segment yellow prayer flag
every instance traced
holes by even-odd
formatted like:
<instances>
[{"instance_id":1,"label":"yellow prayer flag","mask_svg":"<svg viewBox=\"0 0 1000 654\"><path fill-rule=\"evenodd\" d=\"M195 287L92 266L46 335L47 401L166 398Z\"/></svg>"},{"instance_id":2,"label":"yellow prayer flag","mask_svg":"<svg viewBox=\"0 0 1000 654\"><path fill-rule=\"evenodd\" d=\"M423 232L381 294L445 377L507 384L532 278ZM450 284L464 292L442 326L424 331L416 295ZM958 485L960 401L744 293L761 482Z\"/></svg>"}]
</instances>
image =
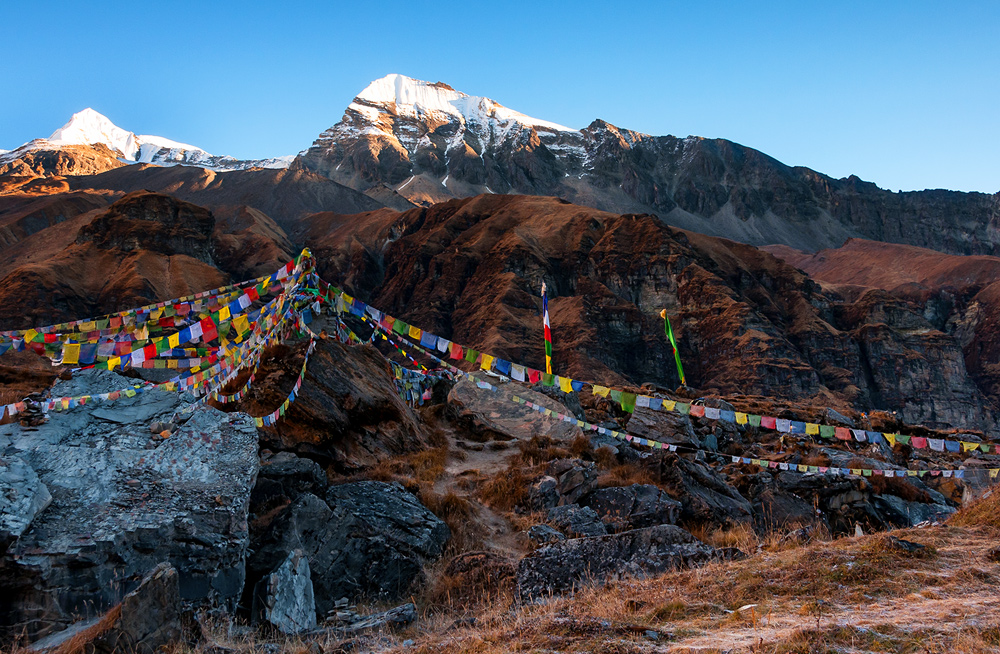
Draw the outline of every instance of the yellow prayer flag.
<instances>
[{"instance_id":1,"label":"yellow prayer flag","mask_svg":"<svg viewBox=\"0 0 1000 654\"><path fill-rule=\"evenodd\" d=\"M171 349L179 347L180 343L180 332L169 335L167 338L168 345Z\"/></svg>"},{"instance_id":2,"label":"yellow prayer flag","mask_svg":"<svg viewBox=\"0 0 1000 654\"><path fill-rule=\"evenodd\" d=\"M230 309L229 309L228 305L221 308L219 312L219 322L223 322L230 319L231 315Z\"/></svg>"},{"instance_id":3,"label":"yellow prayer flag","mask_svg":"<svg viewBox=\"0 0 1000 654\"><path fill-rule=\"evenodd\" d=\"M896 440L895 434L889 433L883 433L884 438L886 439L891 448L895 446Z\"/></svg>"},{"instance_id":4,"label":"yellow prayer flag","mask_svg":"<svg viewBox=\"0 0 1000 654\"><path fill-rule=\"evenodd\" d=\"M66 344L63 348L63 364L75 364L79 363L80 344Z\"/></svg>"},{"instance_id":5,"label":"yellow prayer flag","mask_svg":"<svg viewBox=\"0 0 1000 654\"><path fill-rule=\"evenodd\" d=\"M37 331L33 329L30 329L24 333L24 339L25 343L29 343L33 341L34 337L38 335Z\"/></svg>"},{"instance_id":6,"label":"yellow prayer flag","mask_svg":"<svg viewBox=\"0 0 1000 654\"><path fill-rule=\"evenodd\" d=\"M807 472L808 468L808 466L806 465L801 464L797 465L798 472Z\"/></svg>"},{"instance_id":7,"label":"yellow prayer flag","mask_svg":"<svg viewBox=\"0 0 1000 654\"><path fill-rule=\"evenodd\" d=\"M92 321L78 323L77 331L84 333L91 332L96 330L96 323Z\"/></svg>"},{"instance_id":8,"label":"yellow prayer flag","mask_svg":"<svg viewBox=\"0 0 1000 654\"><path fill-rule=\"evenodd\" d=\"M973 442L966 442L962 441L961 444L964 452L968 452L976 449L979 447L979 443Z\"/></svg>"},{"instance_id":9,"label":"yellow prayer flag","mask_svg":"<svg viewBox=\"0 0 1000 654\"><path fill-rule=\"evenodd\" d=\"M108 370L113 370L117 367L121 367L121 357L111 357L107 362Z\"/></svg>"},{"instance_id":10,"label":"yellow prayer flag","mask_svg":"<svg viewBox=\"0 0 1000 654\"><path fill-rule=\"evenodd\" d=\"M240 315L232 321L234 326L240 334L244 334L249 331L249 319L244 315Z\"/></svg>"},{"instance_id":11,"label":"yellow prayer flag","mask_svg":"<svg viewBox=\"0 0 1000 654\"><path fill-rule=\"evenodd\" d=\"M598 385L593 385L592 390L593 394L601 396L606 398L610 392L610 388Z\"/></svg>"},{"instance_id":12,"label":"yellow prayer flag","mask_svg":"<svg viewBox=\"0 0 1000 654\"><path fill-rule=\"evenodd\" d=\"M408 333L410 337L416 340L420 339L422 335L422 330L412 325L409 325Z\"/></svg>"},{"instance_id":13,"label":"yellow prayer flag","mask_svg":"<svg viewBox=\"0 0 1000 654\"><path fill-rule=\"evenodd\" d=\"M996 468L989 470L989 476L992 480L992 478L996 478L1000 472L1000 469Z\"/></svg>"},{"instance_id":14,"label":"yellow prayer flag","mask_svg":"<svg viewBox=\"0 0 1000 654\"><path fill-rule=\"evenodd\" d=\"M811 423L806 423L806 434L813 435L818 435L820 432L820 428L819 424Z\"/></svg>"},{"instance_id":15,"label":"yellow prayer flag","mask_svg":"<svg viewBox=\"0 0 1000 654\"><path fill-rule=\"evenodd\" d=\"M178 366L178 360L174 359L168 359L167 362L167 367L176 369Z\"/></svg>"},{"instance_id":16,"label":"yellow prayer flag","mask_svg":"<svg viewBox=\"0 0 1000 654\"><path fill-rule=\"evenodd\" d=\"M565 393L569 393L573 391L572 384L572 380L568 378L559 376L561 377L558 377L560 390Z\"/></svg>"},{"instance_id":17,"label":"yellow prayer flag","mask_svg":"<svg viewBox=\"0 0 1000 654\"><path fill-rule=\"evenodd\" d=\"M674 411L676 407L676 401L670 400L663 400L662 405L663 410L668 411Z\"/></svg>"},{"instance_id":18,"label":"yellow prayer flag","mask_svg":"<svg viewBox=\"0 0 1000 654\"><path fill-rule=\"evenodd\" d=\"M747 414L742 412L736 412L735 417L737 424L747 424L748 420Z\"/></svg>"},{"instance_id":19,"label":"yellow prayer flag","mask_svg":"<svg viewBox=\"0 0 1000 654\"><path fill-rule=\"evenodd\" d=\"M492 370L493 363L494 361L494 357L486 354L482 354L481 369L488 371Z\"/></svg>"}]
</instances>

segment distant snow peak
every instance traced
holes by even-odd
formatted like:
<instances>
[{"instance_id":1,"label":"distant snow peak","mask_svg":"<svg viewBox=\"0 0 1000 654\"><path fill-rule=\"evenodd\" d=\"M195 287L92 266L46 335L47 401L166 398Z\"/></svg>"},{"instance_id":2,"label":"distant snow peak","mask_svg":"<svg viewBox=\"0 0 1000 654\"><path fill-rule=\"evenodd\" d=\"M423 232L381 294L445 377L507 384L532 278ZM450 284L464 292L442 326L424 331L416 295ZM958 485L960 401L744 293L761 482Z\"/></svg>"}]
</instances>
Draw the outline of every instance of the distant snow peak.
<instances>
[{"instance_id":1,"label":"distant snow peak","mask_svg":"<svg viewBox=\"0 0 1000 654\"><path fill-rule=\"evenodd\" d=\"M127 163L149 163L166 166L183 164L197 166L218 171L236 170L252 168L288 168L295 155L255 160L239 160L232 157L213 155L198 147L153 135L139 135L119 127L105 116L90 107L72 115L70 120L47 139L37 139L20 147L18 152L61 147L73 145L104 145L121 155L121 159ZM21 156L0 149L0 155Z\"/></svg>"},{"instance_id":2,"label":"distant snow peak","mask_svg":"<svg viewBox=\"0 0 1000 654\"><path fill-rule=\"evenodd\" d=\"M514 122L556 132L576 132L577 130L554 123L534 118L508 108L486 97L472 96L461 92L442 82L433 83L395 74L390 74L369 84L355 99L350 107L372 122L376 122L380 112L370 105L395 105L395 113L416 117L437 112L458 118L465 123L487 124L492 120L502 123Z\"/></svg>"}]
</instances>

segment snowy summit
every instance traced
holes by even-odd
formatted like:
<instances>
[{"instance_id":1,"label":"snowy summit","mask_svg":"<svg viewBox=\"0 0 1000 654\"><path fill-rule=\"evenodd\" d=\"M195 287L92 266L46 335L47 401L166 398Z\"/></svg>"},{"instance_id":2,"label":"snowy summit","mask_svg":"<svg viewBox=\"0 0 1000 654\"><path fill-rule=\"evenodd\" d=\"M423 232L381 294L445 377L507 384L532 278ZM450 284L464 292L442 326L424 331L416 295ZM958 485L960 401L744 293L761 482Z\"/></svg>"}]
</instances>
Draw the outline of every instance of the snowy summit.
<instances>
[{"instance_id":1,"label":"snowy summit","mask_svg":"<svg viewBox=\"0 0 1000 654\"><path fill-rule=\"evenodd\" d=\"M457 118L466 123L486 124L492 120L501 123L516 123L553 131L573 132L578 131L555 123L534 118L508 108L486 97L472 96L455 90L446 84L426 82L397 74L391 74L371 82L348 107L361 113L371 120L377 120L376 110L368 105L382 105L393 104L398 114L417 117L438 112Z\"/></svg>"},{"instance_id":2,"label":"snowy summit","mask_svg":"<svg viewBox=\"0 0 1000 654\"><path fill-rule=\"evenodd\" d=\"M266 168L287 168L295 157L289 156L255 160L240 160L227 156L213 155L198 147L154 135L139 135L119 127L105 116L90 107L72 115L71 119L46 139L35 139L10 152L0 150L0 163L18 158L27 152L38 150L57 150L66 146L103 145L117 153L121 161L128 163L150 163L163 166L178 165L191 165L218 171L237 170L255 167Z\"/></svg>"}]
</instances>

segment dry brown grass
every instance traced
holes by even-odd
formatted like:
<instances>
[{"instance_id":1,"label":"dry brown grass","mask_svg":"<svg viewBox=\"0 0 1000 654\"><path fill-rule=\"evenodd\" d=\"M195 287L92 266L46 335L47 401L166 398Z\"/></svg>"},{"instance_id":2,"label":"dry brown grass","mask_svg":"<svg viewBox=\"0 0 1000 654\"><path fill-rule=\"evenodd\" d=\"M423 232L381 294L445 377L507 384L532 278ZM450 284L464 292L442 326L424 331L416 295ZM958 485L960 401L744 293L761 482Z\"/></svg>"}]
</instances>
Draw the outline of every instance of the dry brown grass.
<instances>
[{"instance_id":1,"label":"dry brown grass","mask_svg":"<svg viewBox=\"0 0 1000 654\"><path fill-rule=\"evenodd\" d=\"M963 527L988 527L992 529L1000 529L1000 492L992 490L977 500L966 505L950 517L947 524Z\"/></svg>"},{"instance_id":2,"label":"dry brown grass","mask_svg":"<svg viewBox=\"0 0 1000 654\"><path fill-rule=\"evenodd\" d=\"M434 483L443 476L450 451L447 447L438 447L389 459L380 462L364 474L366 478L378 481L398 481L407 487L414 482L421 483Z\"/></svg>"},{"instance_id":3,"label":"dry brown grass","mask_svg":"<svg viewBox=\"0 0 1000 654\"><path fill-rule=\"evenodd\" d=\"M558 459L572 458L572 452L565 444L548 436L535 436L528 440L517 442L518 452L510 458L511 466L519 465L532 467Z\"/></svg>"},{"instance_id":4,"label":"dry brown grass","mask_svg":"<svg viewBox=\"0 0 1000 654\"><path fill-rule=\"evenodd\" d=\"M486 479L479 488L479 498L491 508L500 511L511 511L517 506L525 504L528 496L528 487L531 480L520 466L512 466Z\"/></svg>"},{"instance_id":5,"label":"dry brown grass","mask_svg":"<svg viewBox=\"0 0 1000 654\"><path fill-rule=\"evenodd\" d=\"M602 472L598 477L598 485L602 488L610 487L627 486L634 484L644 484L657 485L657 480L655 475L647 468L633 463L616 464L609 469Z\"/></svg>"},{"instance_id":6,"label":"dry brown grass","mask_svg":"<svg viewBox=\"0 0 1000 654\"><path fill-rule=\"evenodd\" d=\"M74 635L51 652L51 654L83 654L92 650L93 641L105 635L117 623L121 616L122 606L119 604L112 608L96 623L90 627Z\"/></svg>"}]
</instances>

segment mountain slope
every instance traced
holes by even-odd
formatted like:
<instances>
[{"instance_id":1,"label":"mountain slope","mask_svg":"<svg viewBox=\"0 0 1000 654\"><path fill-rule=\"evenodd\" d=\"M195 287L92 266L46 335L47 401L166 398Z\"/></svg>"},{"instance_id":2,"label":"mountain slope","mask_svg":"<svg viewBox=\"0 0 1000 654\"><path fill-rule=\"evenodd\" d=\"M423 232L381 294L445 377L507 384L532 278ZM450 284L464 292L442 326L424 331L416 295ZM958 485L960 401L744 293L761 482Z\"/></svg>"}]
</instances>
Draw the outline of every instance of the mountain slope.
<instances>
[{"instance_id":1,"label":"mountain slope","mask_svg":"<svg viewBox=\"0 0 1000 654\"><path fill-rule=\"evenodd\" d=\"M1000 254L1000 195L938 191L891 193L853 177L837 180L805 168L787 166L760 152L723 139L656 137L620 128L599 119L580 131L522 115L489 99L463 94L442 83L430 83L392 74L372 83L349 105L341 121L323 133L293 164L370 194L384 194L391 189L422 207L445 199L489 193L513 193L556 196L607 211L655 213L671 225L754 244L780 243L808 251L837 246L852 236L918 245L955 253Z\"/></svg>"},{"instance_id":2,"label":"mountain slope","mask_svg":"<svg viewBox=\"0 0 1000 654\"><path fill-rule=\"evenodd\" d=\"M543 367L538 290L546 282L555 344L554 371L603 383L645 383L674 387L678 380L659 314L665 306L672 317L689 384L702 392L806 400L862 410L894 410L910 424L994 431L995 392L988 399L968 373L959 338L936 327L908 303L880 291L851 300L824 291L806 275L753 246L669 228L653 216L602 212L551 198L485 195L398 213L387 209L360 215L319 214L306 220L301 236L319 257L321 275L378 307L441 336L537 368Z\"/></svg>"}]
</instances>

